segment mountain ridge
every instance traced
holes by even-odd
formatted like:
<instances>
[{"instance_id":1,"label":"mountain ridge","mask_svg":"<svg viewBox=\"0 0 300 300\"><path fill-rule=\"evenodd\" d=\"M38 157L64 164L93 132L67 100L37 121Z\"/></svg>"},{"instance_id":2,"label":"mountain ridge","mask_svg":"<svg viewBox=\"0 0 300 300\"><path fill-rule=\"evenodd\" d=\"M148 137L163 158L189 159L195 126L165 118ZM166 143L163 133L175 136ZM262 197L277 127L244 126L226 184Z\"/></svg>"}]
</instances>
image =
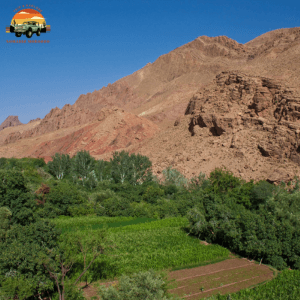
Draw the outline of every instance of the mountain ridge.
<instances>
[{"instance_id":1,"label":"mountain ridge","mask_svg":"<svg viewBox=\"0 0 300 300\"><path fill-rule=\"evenodd\" d=\"M244 102L242 95L246 91L240 83L228 80L221 93L218 78L229 76L244 77L252 89L248 100L250 108L237 110L231 117L236 122L241 118L237 111L245 117L248 113L253 124L249 128L261 131L261 136L256 138L265 138L265 132L255 124L254 118L265 118L270 122L277 110L292 111L297 114L297 101L289 101L278 108L270 99L274 89L284 98L285 89L292 93L295 100L300 95L297 83L300 77L300 28L296 27L268 32L245 44L241 44L225 36L212 37L202 36L159 57L153 63L149 63L139 70L99 90L79 96L74 105L66 104L62 109L54 108L41 120L32 121L32 124L21 125L13 129L3 129L0 134L0 155L21 157L25 155L50 158L54 150L72 154L76 151L88 149L83 139L95 136L95 143L99 149L93 149L95 157L108 159L113 151L121 149L133 152L140 152L153 158L155 172L161 172L162 168L172 165L177 166L175 158L181 156L179 152L185 153L182 164L177 167L188 176L193 176L203 155L207 162L202 169L208 173L212 167L222 163L222 153L216 148L214 153L200 154L187 147L196 148L189 129L195 113L191 107L201 91L221 106L226 106L231 101L235 107L234 96ZM264 145L251 150L254 154L248 158L254 165L256 159L267 166L269 170L263 168L252 172L250 167L241 172L234 164L234 155L241 156L241 151L233 147L234 151L226 158L228 166L232 166L234 172L245 178L259 180L265 171L269 180L274 182L280 179L272 179L269 171L274 171L283 163L290 166L280 173L284 179L289 178L299 172L297 148L293 148L297 139L291 138L285 152L281 154L287 161L277 159L273 153L284 136L275 134L273 138L274 150L266 149ZM121 135L130 137L126 144L123 138L113 148L107 147L118 135L111 123L112 118L117 116L121 111L124 119L133 120L126 125L126 130L119 128L119 140ZM100 131L106 128L112 132L104 137L107 141L114 137L108 144L97 143L105 136L97 136L95 128ZM198 149L202 144L210 145L212 137L206 132L199 141ZM182 139L186 141L186 147L179 147L176 135L180 136L178 128L183 132ZM135 138L139 126L145 127L144 136ZM79 143L72 142L72 135L81 134ZM289 126L297 127L298 119L286 127L285 133L290 132ZM63 146L63 136L72 147ZM214 157L216 163L209 163L208 155ZM264 86L265 82L271 82L276 88ZM160 147L166 143L169 145L164 150ZM262 151L269 154L261 159ZM37 148L37 152L27 150ZM245 136L244 143L248 143ZM13 147L15 151L8 151ZM194 155L198 159L191 159ZM267 113L272 108L271 114ZM178 151L172 151L177 147Z\"/></svg>"}]
</instances>

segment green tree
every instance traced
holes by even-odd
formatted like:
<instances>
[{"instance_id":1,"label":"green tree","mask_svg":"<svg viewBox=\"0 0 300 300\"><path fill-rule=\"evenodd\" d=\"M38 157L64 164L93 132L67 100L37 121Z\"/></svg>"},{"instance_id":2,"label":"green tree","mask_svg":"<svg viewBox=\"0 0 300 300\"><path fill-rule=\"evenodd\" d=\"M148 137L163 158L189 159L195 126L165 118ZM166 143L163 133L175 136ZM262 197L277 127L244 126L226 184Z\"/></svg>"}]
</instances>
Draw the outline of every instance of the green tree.
<instances>
[{"instance_id":1,"label":"green tree","mask_svg":"<svg viewBox=\"0 0 300 300\"><path fill-rule=\"evenodd\" d=\"M164 176L163 183L165 185L174 185L178 187L184 187L187 185L188 181L177 169L173 169L172 167L168 167L167 169L163 170L163 178Z\"/></svg>"},{"instance_id":2,"label":"green tree","mask_svg":"<svg viewBox=\"0 0 300 300\"><path fill-rule=\"evenodd\" d=\"M88 151L84 150L83 151L79 151L72 159L72 173L75 178L80 180L84 187L87 182L89 186L95 186L96 177L95 174L95 170L96 160L92 157Z\"/></svg>"},{"instance_id":3,"label":"green tree","mask_svg":"<svg viewBox=\"0 0 300 300\"><path fill-rule=\"evenodd\" d=\"M6 207L0 207L0 241L3 240L1 241L5 240L7 233L10 227L10 219L12 215L11 211Z\"/></svg>"},{"instance_id":4,"label":"green tree","mask_svg":"<svg viewBox=\"0 0 300 300\"><path fill-rule=\"evenodd\" d=\"M20 171L8 170L0 170L0 207L7 207L11 211L12 215L11 219L12 223L18 223L24 225L28 224L35 221L35 217L34 213L36 206L32 196L26 186L24 177Z\"/></svg>"},{"instance_id":5,"label":"green tree","mask_svg":"<svg viewBox=\"0 0 300 300\"><path fill-rule=\"evenodd\" d=\"M133 185L141 184L148 181L152 181L152 175L151 170L152 164L148 157L137 154L131 154L130 156L128 152L123 151L121 152L114 152L113 157L110 161L111 163L111 167L112 177L115 183L119 183L124 184L126 181Z\"/></svg>"},{"instance_id":6,"label":"green tree","mask_svg":"<svg viewBox=\"0 0 300 300\"><path fill-rule=\"evenodd\" d=\"M63 179L64 177L65 176L69 174L70 170L70 161L71 163L70 156L67 154L54 153L56 154L53 156L52 157L52 161L49 161L48 164L49 172L58 179Z\"/></svg>"},{"instance_id":7,"label":"green tree","mask_svg":"<svg viewBox=\"0 0 300 300\"><path fill-rule=\"evenodd\" d=\"M79 190L72 184L68 182L59 181L52 187L49 193L45 195L45 204L43 209L38 213L43 217L55 217L58 215L71 215L71 210L75 207L79 206L83 204L87 201L85 198L83 193Z\"/></svg>"},{"instance_id":8,"label":"green tree","mask_svg":"<svg viewBox=\"0 0 300 300\"><path fill-rule=\"evenodd\" d=\"M52 290L53 290L53 283L38 260L39 254L45 247L52 248L57 246L57 240L59 233L51 223L44 221L40 221L24 226L17 224L10 227L5 237L0 244L0 277L3 277L0 281L0 289L5 292L6 296L12 299L17 296L20 298L32 296L36 294L43 294Z\"/></svg>"},{"instance_id":9,"label":"green tree","mask_svg":"<svg viewBox=\"0 0 300 300\"><path fill-rule=\"evenodd\" d=\"M84 236L78 233L76 234L65 234L59 238L59 247L51 248L45 248L45 251L40 251L39 260L49 275L55 282L59 297L59 300L66 300L66 285L68 281L67 275L72 268L78 257L81 253L84 263L82 271L72 284L75 286L82 277L88 270L99 255L104 253L104 245L107 235L107 231L105 227L104 229L95 231L92 236Z\"/></svg>"}]
</instances>

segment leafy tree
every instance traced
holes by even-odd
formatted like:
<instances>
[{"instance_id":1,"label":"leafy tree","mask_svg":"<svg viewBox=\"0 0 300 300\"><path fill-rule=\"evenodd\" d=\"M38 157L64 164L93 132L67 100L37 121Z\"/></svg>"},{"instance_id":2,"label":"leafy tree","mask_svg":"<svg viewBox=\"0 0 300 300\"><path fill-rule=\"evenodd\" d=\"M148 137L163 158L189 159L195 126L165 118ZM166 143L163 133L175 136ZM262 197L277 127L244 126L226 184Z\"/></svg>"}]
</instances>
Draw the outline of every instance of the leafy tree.
<instances>
[{"instance_id":1,"label":"leafy tree","mask_svg":"<svg viewBox=\"0 0 300 300\"><path fill-rule=\"evenodd\" d=\"M31 223L35 220L34 211L36 208L36 206L32 196L29 191L25 185L25 181L24 177L21 172L12 170L0 170L0 207L6 206L11 212L12 216L11 221L14 223L18 223L24 225Z\"/></svg>"},{"instance_id":2,"label":"leafy tree","mask_svg":"<svg viewBox=\"0 0 300 300\"><path fill-rule=\"evenodd\" d=\"M202 189L207 187L209 183L209 181L210 180L206 179L206 175L204 173L200 172L201 173L197 176L192 177L188 183L188 190L193 191L201 188Z\"/></svg>"},{"instance_id":3,"label":"leafy tree","mask_svg":"<svg viewBox=\"0 0 300 300\"><path fill-rule=\"evenodd\" d=\"M152 176L151 171L152 164L148 157L137 154L131 154L130 156L128 152L123 151L121 152L114 152L113 157L110 161L111 163L111 167L112 177L115 183L119 183L124 184L125 181L129 182L130 184L135 185L143 183L152 180Z\"/></svg>"},{"instance_id":4,"label":"leafy tree","mask_svg":"<svg viewBox=\"0 0 300 300\"><path fill-rule=\"evenodd\" d=\"M83 151L76 152L78 153L72 158L72 171L73 175L75 178L80 180L83 185L83 186L88 183L88 187L92 187L96 186L96 179L95 168L96 162L94 158L92 157L88 151L83 150Z\"/></svg>"},{"instance_id":5,"label":"leafy tree","mask_svg":"<svg viewBox=\"0 0 300 300\"><path fill-rule=\"evenodd\" d=\"M162 189L157 185L151 185L149 186L148 186L144 194L142 195L142 199L148 203L149 203L153 204L157 202L157 199L164 196L165 194L164 190Z\"/></svg>"},{"instance_id":6,"label":"leafy tree","mask_svg":"<svg viewBox=\"0 0 300 300\"><path fill-rule=\"evenodd\" d=\"M2 157L0 159L0 169L4 169L7 165L8 163L6 158Z\"/></svg>"},{"instance_id":7,"label":"leafy tree","mask_svg":"<svg viewBox=\"0 0 300 300\"><path fill-rule=\"evenodd\" d=\"M49 161L48 164L49 172L58 179L63 179L64 177L65 176L69 174L70 170L70 161L71 163L70 156L67 154L54 153L56 154L53 156L52 157L52 161Z\"/></svg>"},{"instance_id":8,"label":"leafy tree","mask_svg":"<svg viewBox=\"0 0 300 300\"><path fill-rule=\"evenodd\" d=\"M39 260L49 274L50 277L54 279L60 300L66 300L66 284L71 284L68 280L67 275L77 260L78 255L82 254L84 263L83 269L79 276L75 280L73 283L74 287L82 277L88 270L98 256L104 252L104 243L107 236L107 232L105 227L104 229L95 231L92 236L83 236L78 233L76 234L65 234L60 237L59 247L51 248L46 248L45 251L41 251L39 255Z\"/></svg>"},{"instance_id":9,"label":"leafy tree","mask_svg":"<svg viewBox=\"0 0 300 300\"><path fill-rule=\"evenodd\" d=\"M68 182L59 181L52 187L49 193L45 195L45 204L42 212L39 212L41 216L48 217L54 217L58 215L71 215L70 210L72 207L80 205L85 203L86 201L84 197L82 192L77 189L74 185Z\"/></svg>"},{"instance_id":10,"label":"leafy tree","mask_svg":"<svg viewBox=\"0 0 300 300\"><path fill-rule=\"evenodd\" d=\"M215 170L210 173L210 175L209 179L213 188L214 192L219 193L223 193L227 192L232 189L240 186L241 184L241 180L233 175L233 173L229 171L225 168L216 168Z\"/></svg>"},{"instance_id":11,"label":"leafy tree","mask_svg":"<svg viewBox=\"0 0 300 300\"><path fill-rule=\"evenodd\" d=\"M164 177L163 182L164 185L174 185L178 187L184 187L187 185L188 181L177 169L172 169L172 167L169 167L166 169L162 171Z\"/></svg>"},{"instance_id":12,"label":"leafy tree","mask_svg":"<svg viewBox=\"0 0 300 300\"><path fill-rule=\"evenodd\" d=\"M37 294L41 295L52 290L53 288L53 284L49 277L40 264L38 258L40 250L41 252L45 247L54 248L57 244L58 232L53 225L45 221L40 221L24 226L18 224L14 225L8 230L4 240L0 244L0 278L2 275L2 280L0 280L0 289L4 292L7 297L13 298L17 296L22 299L32 297Z\"/></svg>"},{"instance_id":13,"label":"leafy tree","mask_svg":"<svg viewBox=\"0 0 300 300\"><path fill-rule=\"evenodd\" d=\"M10 227L10 219L12 215L11 211L6 207L0 207L0 241L3 240L5 240L7 233Z\"/></svg>"},{"instance_id":14,"label":"leafy tree","mask_svg":"<svg viewBox=\"0 0 300 300\"><path fill-rule=\"evenodd\" d=\"M99 182L103 182L105 180L110 180L111 178L111 163L107 161L101 160L97 160L95 164L95 172L96 178L97 178Z\"/></svg>"},{"instance_id":15,"label":"leafy tree","mask_svg":"<svg viewBox=\"0 0 300 300\"><path fill-rule=\"evenodd\" d=\"M106 216L114 217L119 216L130 216L132 211L131 209L130 202L126 199L122 198L119 196L114 196L111 198L109 198L105 200L102 202L102 206L104 207L104 212Z\"/></svg>"},{"instance_id":16,"label":"leafy tree","mask_svg":"<svg viewBox=\"0 0 300 300\"><path fill-rule=\"evenodd\" d=\"M270 183L266 181L259 181L253 186L251 198L252 198L251 201L253 205L253 207L258 208L259 205L261 204L265 204L268 198L272 197L275 192L276 192L277 188L273 185Z\"/></svg>"}]
</instances>

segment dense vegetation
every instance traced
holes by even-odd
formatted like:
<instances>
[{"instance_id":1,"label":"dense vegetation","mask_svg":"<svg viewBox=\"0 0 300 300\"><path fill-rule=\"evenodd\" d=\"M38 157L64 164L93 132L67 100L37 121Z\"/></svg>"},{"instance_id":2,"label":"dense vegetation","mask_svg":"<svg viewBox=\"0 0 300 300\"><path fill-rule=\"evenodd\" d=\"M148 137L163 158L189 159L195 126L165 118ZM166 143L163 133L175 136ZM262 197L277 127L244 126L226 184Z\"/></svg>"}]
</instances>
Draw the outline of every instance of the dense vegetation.
<instances>
[{"instance_id":1,"label":"dense vegetation","mask_svg":"<svg viewBox=\"0 0 300 300\"><path fill-rule=\"evenodd\" d=\"M201 262L227 256L228 252L215 244L228 248L235 253L267 263L280 270L285 268L300 269L300 194L298 180L286 185L276 186L265 181L246 182L232 175L227 169L215 169L207 179L203 174L189 180L171 167L163 171L163 178L159 179L152 175L150 160L144 156L117 151L110 161L95 160L85 151L81 151L71 158L67 155L56 154L48 165L41 159L10 159L0 158L0 299L32 299L39 297L51 297L55 299L82 299L82 294L74 286L80 281L145 271L151 268L157 270L169 267ZM206 252L196 247L197 237L212 244ZM138 218L143 218L143 223L131 224ZM139 259L135 249L139 249L139 255L144 259ZM118 261L112 258L119 255ZM185 227L185 232L180 228Z\"/></svg>"}]
</instances>

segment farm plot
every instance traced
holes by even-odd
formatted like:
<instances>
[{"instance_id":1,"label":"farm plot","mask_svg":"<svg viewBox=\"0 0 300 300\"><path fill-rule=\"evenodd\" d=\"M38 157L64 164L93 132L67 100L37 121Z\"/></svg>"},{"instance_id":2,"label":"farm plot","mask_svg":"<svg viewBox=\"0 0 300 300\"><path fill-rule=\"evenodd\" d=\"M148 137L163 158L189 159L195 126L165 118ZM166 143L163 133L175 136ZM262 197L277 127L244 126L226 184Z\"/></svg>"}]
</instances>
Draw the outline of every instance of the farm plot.
<instances>
[{"instance_id":1,"label":"farm plot","mask_svg":"<svg viewBox=\"0 0 300 300\"><path fill-rule=\"evenodd\" d=\"M84 230L88 227L93 230L103 228L105 225L109 228L119 227L132 225L151 222L157 220L150 218L144 218L122 217L103 217L91 216L89 217L68 217L58 218L51 221L56 225L56 227L61 229L62 233L78 231Z\"/></svg>"},{"instance_id":2,"label":"farm plot","mask_svg":"<svg viewBox=\"0 0 300 300\"><path fill-rule=\"evenodd\" d=\"M115 245L106 252L107 255L101 255L96 259L94 264L88 272L89 280L108 279L118 276L151 269L160 270L183 266L198 265L209 262L228 258L230 252L226 249L218 245L211 245L207 246L200 244L198 239L190 236L181 228L188 223L187 218L171 218L160 220L119 227L108 228L110 244ZM97 230L88 229L84 230L78 230L78 233L87 236L92 235ZM78 255L76 274L81 272L83 261L82 257Z\"/></svg>"},{"instance_id":3,"label":"farm plot","mask_svg":"<svg viewBox=\"0 0 300 300\"><path fill-rule=\"evenodd\" d=\"M176 279L175 283L176 287L169 291L170 293L175 294L187 300L193 300L205 298L218 293L224 294L237 292L238 291L268 280L272 279L274 273L266 266L257 264L244 259L239 259L229 259L225 261L197 268L174 271L169 274L169 279Z\"/></svg>"}]
</instances>

